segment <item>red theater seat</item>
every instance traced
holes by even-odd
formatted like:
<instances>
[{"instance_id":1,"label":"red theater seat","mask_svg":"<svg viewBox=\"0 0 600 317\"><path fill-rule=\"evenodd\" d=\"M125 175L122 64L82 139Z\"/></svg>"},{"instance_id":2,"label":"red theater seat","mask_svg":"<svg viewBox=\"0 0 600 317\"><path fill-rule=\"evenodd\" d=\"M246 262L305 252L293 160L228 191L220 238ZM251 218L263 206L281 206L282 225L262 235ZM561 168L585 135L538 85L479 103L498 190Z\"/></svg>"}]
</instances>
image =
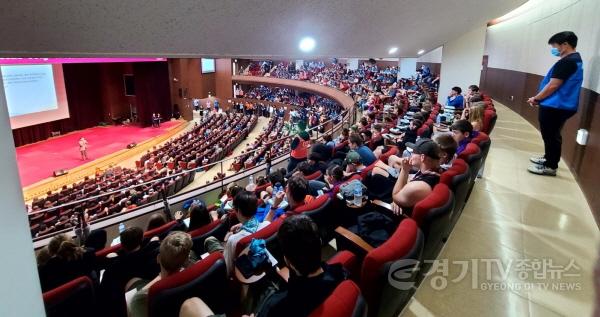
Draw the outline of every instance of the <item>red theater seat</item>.
<instances>
[{"instance_id":1,"label":"red theater seat","mask_svg":"<svg viewBox=\"0 0 600 317\"><path fill-rule=\"evenodd\" d=\"M335 231L340 235L336 238L339 247L347 245L365 255L360 269L359 284L362 292L368 304L369 310L369 316L387 316L398 315L399 311L410 298L412 289L418 276L417 264L421 257L424 243L423 235L416 222L410 218L403 218L391 237L377 248L372 247L360 237L346 229L339 227ZM390 273L396 277L393 282L397 285L391 284ZM399 269L405 274L396 274Z\"/></svg>"},{"instance_id":2,"label":"red theater seat","mask_svg":"<svg viewBox=\"0 0 600 317\"><path fill-rule=\"evenodd\" d=\"M183 302L187 299L193 297L200 297L214 312L225 313L227 305L231 305L230 293L228 295L228 284L225 263L222 253L216 252L201 260L190 267L180 272L163 279L151 286L148 292L148 313L150 317L161 316L177 316Z\"/></svg>"},{"instance_id":3,"label":"red theater seat","mask_svg":"<svg viewBox=\"0 0 600 317\"><path fill-rule=\"evenodd\" d=\"M155 236L160 236L158 237L162 239L171 229L177 225L177 221L173 221L169 222L157 228L147 231L144 232L144 238L150 239L151 238Z\"/></svg>"},{"instance_id":4,"label":"red theater seat","mask_svg":"<svg viewBox=\"0 0 600 317\"><path fill-rule=\"evenodd\" d=\"M315 180L320 179L323 175L321 171L317 171L309 175L305 176L305 179L308 180Z\"/></svg>"},{"instance_id":5,"label":"red theater seat","mask_svg":"<svg viewBox=\"0 0 600 317\"><path fill-rule=\"evenodd\" d=\"M44 293L43 297L46 314L46 316L51 317L80 316L84 315L89 316L100 316L97 312L95 294L92 280L88 277L82 276L71 281L63 285Z\"/></svg>"},{"instance_id":6,"label":"red theater seat","mask_svg":"<svg viewBox=\"0 0 600 317\"><path fill-rule=\"evenodd\" d=\"M326 300L309 315L309 317L359 317L366 316L367 310L366 304L357 285L353 281L347 280L341 283Z\"/></svg>"},{"instance_id":7,"label":"red theater seat","mask_svg":"<svg viewBox=\"0 0 600 317\"><path fill-rule=\"evenodd\" d=\"M398 153L398 148L395 146L391 146L389 150L384 153L379 157L379 160L387 164L388 162L389 157L393 155L397 155Z\"/></svg>"},{"instance_id":8,"label":"red theater seat","mask_svg":"<svg viewBox=\"0 0 600 317\"><path fill-rule=\"evenodd\" d=\"M425 244L423 252L423 260L435 260L447 237L451 228L450 222L452 213L454 208L454 197L452 192L446 184L440 183L435 186L433 190L429 195L414 206L412 213L412 218L416 221L423 233L425 238Z\"/></svg>"},{"instance_id":9,"label":"red theater seat","mask_svg":"<svg viewBox=\"0 0 600 317\"><path fill-rule=\"evenodd\" d=\"M266 241L268 250L277 258L278 243L276 238L277 236L277 232L283 221L282 216L270 223L270 224L254 233L239 240L236 245L236 249L235 253L236 257L248 246L253 239L263 239ZM277 259L280 260L280 258Z\"/></svg>"},{"instance_id":10,"label":"red theater seat","mask_svg":"<svg viewBox=\"0 0 600 317\"><path fill-rule=\"evenodd\" d=\"M495 126L497 119L497 115L495 111L493 110L486 109L484 112L483 123L482 132L486 133L487 134L491 134Z\"/></svg>"}]
</instances>

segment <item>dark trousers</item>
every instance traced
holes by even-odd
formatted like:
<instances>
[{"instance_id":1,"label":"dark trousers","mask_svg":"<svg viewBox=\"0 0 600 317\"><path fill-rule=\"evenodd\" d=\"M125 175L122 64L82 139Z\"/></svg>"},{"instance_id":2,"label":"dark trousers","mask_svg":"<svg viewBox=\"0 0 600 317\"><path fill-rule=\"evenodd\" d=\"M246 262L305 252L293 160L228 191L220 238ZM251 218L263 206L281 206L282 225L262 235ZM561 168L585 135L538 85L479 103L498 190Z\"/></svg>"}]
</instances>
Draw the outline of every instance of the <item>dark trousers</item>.
<instances>
[{"instance_id":1,"label":"dark trousers","mask_svg":"<svg viewBox=\"0 0 600 317\"><path fill-rule=\"evenodd\" d=\"M539 121L541 134L544 142L545 152L545 166L554 169L558 168L558 164L560 160L561 154L562 137L561 135L562 129L566 121L576 113L575 111L566 110L548 107L540 106L539 111Z\"/></svg>"}]
</instances>

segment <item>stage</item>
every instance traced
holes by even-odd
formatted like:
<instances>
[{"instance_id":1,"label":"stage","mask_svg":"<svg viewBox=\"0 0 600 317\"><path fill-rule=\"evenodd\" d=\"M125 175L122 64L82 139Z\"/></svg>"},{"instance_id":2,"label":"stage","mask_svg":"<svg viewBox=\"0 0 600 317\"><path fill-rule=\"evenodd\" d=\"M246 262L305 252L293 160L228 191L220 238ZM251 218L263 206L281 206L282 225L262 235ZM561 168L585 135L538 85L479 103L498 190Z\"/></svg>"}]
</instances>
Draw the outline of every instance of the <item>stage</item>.
<instances>
[{"instance_id":1,"label":"stage","mask_svg":"<svg viewBox=\"0 0 600 317\"><path fill-rule=\"evenodd\" d=\"M38 195L42 195L48 190L54 190L94 173L96 167L103 169L109 165L117 163L134 155L138 155L155 145L166 140L185 128L187 122L182 120L164 122L160 128L129 126L118 126L96 127L78 131L39 142L19 147L16 150L17 159L21 183L24 188L25 199L28 200ZM89 143L88 154L89 160L83 161L80 156L78 142L81 137L85 138ZM54 178L52 172L59 169L65 169L70 172L66 175ZM134 143L139 145L132 149L127 149L127 144Z\"/></svg>"}]
</instances>

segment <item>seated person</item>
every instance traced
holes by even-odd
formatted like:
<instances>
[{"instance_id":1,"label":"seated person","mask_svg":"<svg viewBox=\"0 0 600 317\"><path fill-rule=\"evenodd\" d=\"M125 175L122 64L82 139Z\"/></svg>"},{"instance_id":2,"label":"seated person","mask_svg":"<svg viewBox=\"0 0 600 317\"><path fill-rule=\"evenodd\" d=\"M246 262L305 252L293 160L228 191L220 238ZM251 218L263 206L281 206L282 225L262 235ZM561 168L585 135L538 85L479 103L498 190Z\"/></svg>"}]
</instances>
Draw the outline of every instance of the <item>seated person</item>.
<instances>
[{"instance_id":1,"label":"seated person","mask_svg":"<svg viewBox=\"0 0 600 317\"><path fill-rule=\"evenodd\" d=\"M109 305L108 309L114 309L114 311L107 311L105 315L112 315L124 310L126 305L125 301L124 292L127 282L136 277L143 279L150 280L160 272L160 268L156 260L160 243L156 237L143 246L143 230L138 227L130 227L120 233L121 250L117 252L118 255L112 259L112 263L106 268L100 286L100 296L104 299L106 303L114 303L114 305Z\"/></svg>"},{"instance_id":2,"label":"seated person","mask_svg":"<svg viewBox=\"0 0 600 317\"><path fill-rule=\"evenodd\" d=\"M455 109L463 109L464 105L464 99L462 95L461 94L462 91L460 87L453 87L450 92L449 96L447 98L446 105L447 107L451 107Z\"/></svg>"},{"instance_id":3,"label":"seated person","mask_svg":"<svg viewBox=\"0 0 600 317\"><path fill-rule=\"evenodd\" d=\"M287 182L287 185L285 191L277 192L273 198L273 203L267 213L264 217L266 221L271 221L279 217L284 214L289 215L295 214L295 210L300 207L313 200L315 198L310 194L310 190L308 182L304 177L296 175L290 178ZM281 207L284 200L287 202L287 206Z\"/></svg>"},{"instance_id":4,"label":"seated person","mask_svg":"<svg viewBox=\"0 0 600 317\"><path fill-rule=\"evenodd\" d=\"M184 232L177 231L171 233L164 239L160 245L157 260L160 267L160 274L150 281L139 280L134 283L134 287L139 290L133 296L128 304L129 316L134 317L141 317L148 316L148 292L151 286L159 281L183 270L193 264L190 260L190 252L193 244L190 235Z\"/></svg>"},{"instance_id":5,"label":"seated person","mask_svg":"<svg viewBox=\"0 0 600 317\"><path fill-rule=\"evenodd\" d=\"M372 150L363 144L363 140L359 134L351 134L349 144L350 149L355 151L359 154L361 158L363 163L367 166L373 164L377 159L374 154Z\"/></svg>"},{"instance_id":6,"label":"seated person","mask_svg":"<svg viewBox=\"0 0 600 317\"><path fill-rule=\"evenodd\" d=\"M95 251L92 249L81 247L72 239L67 234L62 234L53 237L48 244L48 254L50 257L45 264L39 267L39 273L42 290L44 292L48 291L74 279L81 276L89 276L93 281L97 281L97 273L95 269L96 264Z\"/></svg>"},{"instance_id":7,"label":"seated person","mask_svg":"<svg viewBox=\"0 0 600 317\"><path fill-rule=\"evenodd\" d=\"M372 138L372 142L371 142L373 149L384 145L384 141L382 133L383 128L381 124L378 123L373 125L373 129L372 134L373 132Z\"/></svg>"},{"instance_id":8,"label":"seated person","mask_svg":"<svg viewBox=\"0 0 600 317\"><path fill-rule=\"evenodd\" d=\"M478 132L473 130L473 125L467 120L456 120L450 128L453 138L457 142L458 146L456 151L456 155L460 155L470 141L479 134Z\"/></svg>"},{"instance_id":9,"label":"seated person","mask_svg":"<svg viewBox=\"0 0 600 317\"><path fill-rule=\"evenodd\" d=\"M257 210L257 196L252 192L241 190L235 197L233 201L234 208L239 224L232 226L226 235L223 242L219 241L214 237L210 237L206 239L204 245L205 249L208 253L219 252L223 252L223 254L228 272L228 276L232 274L234 267L235 251L237 243L243 238L254 233L268 225L270 221L259 221L256 216Z\"/></svg>"},{"instance_id":10,"label":"seated person","mask_svg":"<svg viewBox=\"0 0 600 317\"><path fill-rule=\"evenodd\" d=\"M433 141L439 145L440 149L440 168L444 171L448 170L452 165L455 158L456 151L458 146L452 135L447 133L443 133L445 134L440 134L434 137Z\"/></svg>"},{"instance_id":11,"label":"seated person","mask_svg":"<svg viewBox=\"0 0 600 317\"><path fill-rule=\"evenodd\" d=\"M217 211L218 215L221 216L227 213L233 209L233 199L239 192L243 190L243 188L234 183L231 183L231 186L227 189L226 194L222 197L221 198L221 204L218 210Z\"/></svg>"},{"instance_id":12,"label":"seated person","mask_svg":"<svg viewBox=\"0 0 600 317\"><path fill-rule=\"evenodd\" d=\"M167 222L167 218L166 220L165 215L159 212L160 213L155 213L149 218L147 227L146 231L149 231L160 227L166 224Z\"/></svg>"},{"instance_id":13,"label":"seated person","mask_svg":"<svg viewBox=\"0 0 600 317\"><path fill-rule=\"evenodd\" d=\"M190 220L189 225L187 229L188 232L201 228L211 223L216 219L217 215L209 212L204 202L200 200L194 200L189 208L189 216Z\"/></svg>"},{"instance_id":14,"label":"seated person","mask_svg":"<svg viewBox=\"0 0 600 317\"><path fill-rule=\"evenodd\" d=\"M392 192L392 196L394 204L399 207L394 211L398 214L401 210L405 214L410 215L415 204L423 199L432 192L433 188L439 181L441 172L439 167L440 153L439 145L430 139L420 139L417 143L408 145L413 151L410 158L403 158L401 163L402 167ZM409 182L409 173L412 168L416 168L417 172Z\"/></svg>"},{"instance_id":15,"label":"seated person","mask_svg":"<svg viewBox=\"0 0 600 317\"><path fill-rule=\"evenodd\" d=\"M404 151L406 148L406 144L409 143L415 143L418 136L417 133L418 129L422 126L423 122L419 119L413 119L410 123L408 128L405 132L401 134L399 140L397 141L397 145L400 151Z\"/></svg>"},{"instance_id":16,"label":"seated person","mask_svg":"<svg viewBox=\"0 0 600 317\"><path fill-rule=\"evenodd\" d=\"M344 180L345 180L356 174L358 174L366 167L363 163L363 159L358 152L352 150L348 152L344 161L345 165L346 163L346 167L343 172L343 176Z\"/></svg>"},{"instance_id":17,"label":"seated person","mask_svg":"<svg viewBox=\"0 0 600 317\"><path fill-rule=\"evenodd\" d=\"M326 299L341 282L347 278L347 274L341 265L328 265L321 262L321 241L317 225L306 215L295 215L285 219L278 232L277 236L281 246L285 262L289 269L290 275L287 285L266 299L260 306L257 316L307 316Z\"/></svg>"}]
</instances>

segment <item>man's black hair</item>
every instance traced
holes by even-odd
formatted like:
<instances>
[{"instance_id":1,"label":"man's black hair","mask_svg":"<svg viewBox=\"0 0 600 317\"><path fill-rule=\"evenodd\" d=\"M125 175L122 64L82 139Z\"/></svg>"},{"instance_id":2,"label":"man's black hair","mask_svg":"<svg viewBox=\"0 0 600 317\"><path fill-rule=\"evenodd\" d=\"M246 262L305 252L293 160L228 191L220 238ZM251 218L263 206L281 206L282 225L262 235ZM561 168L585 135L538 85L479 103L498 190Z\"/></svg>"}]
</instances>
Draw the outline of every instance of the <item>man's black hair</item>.
<instances>
[{"instance_id":1,"label":"man's black hair","mask_svg":"<svg viewBox=\"0 0 600 317\"><path fill-rule=\"evenodd\" d=\"M473 131L473 127L471 123L467 120L461 119L462 120L458 120L453 123L450 129L451 131L456 130L460 131L462 133L468 132L470 137Z\"/></svg>"},{"instance_id":2,"label":"man's black hair","mask_svg":"<svg viewBox=\"0 0 600 317\"><path fill-rule=\"evenodd\" d=\"M249 218L255 215L257 211L257 198L255 193L249 191L243 190L238 193L234 198L233 203L234 208L239 212L245 217Z\"/></svg>"},{"instance_id":3,"label":"man's black hair","mask_svg":"<svg viewBox=\"0 0 600 317\"><path fill-rule=\"evenodd\" d=\"M143 239L143 230L138 227L131 227L126 229L120 233L120 242L122 247L125 251L130 252L137 248L141 246Z\"/></svg>"},{"instance_id":4,"label":"man's black hair","mask_svg":"<svg viewBox=\"0 0 600 317\"><path fill-rule=\"evenodd\" d=\"M463 93L462 92L462 89L460 87L456 86L451 89L454 91L455 91L459 94Z\"/></svg>"},{"instance_id":5,"label":"man's black hair","mask_svg":"<svg viewBox=\"0 0 600 317\"><path fill-rule=\"evenodd\" d=\"M562 32L554 34L548 41L548 44L561 44L568 43L571 47L576 48L578 42L578 38L575 34L574 32L568 31L564 31Z\"/></svg>"},{"instance_id":6,"label":"man's black hair","mask_svg":"<svg viewBox=\"0 0 600 317\"><path fill-rule=\"evenodd\" d=\"M349 140L350 143L353 143L360 147L361 146L363 145L363 140L361 136L358 134L354 133L350 135Z\"/></svg>"},{"instance_id":7,"label":"man's black hair","mask_svg":"<svg viewBox=\"0 0 600 317\"><path fill-rule=\"evenodd\" d=\"M298 272L302 276L306 276L318 270L321 264L321 242L317 226L308 216L302 215L295 215L285 219L278 231L277 236L281 246L284 255L289 262Z\"/></svg>"},{"instance_id":8,"label":"man's black hair","mask_svg":"<svg viewBox=\"0 0 600 317\"><path fill-rule=\"evenodd\" d=\"M300 176L292 176L287 183L288 190L291 195L293 200L297 202L302 202L306 196L309 192L309 188L308 181L304 177Z\"/></svg>"}]
</instances>

